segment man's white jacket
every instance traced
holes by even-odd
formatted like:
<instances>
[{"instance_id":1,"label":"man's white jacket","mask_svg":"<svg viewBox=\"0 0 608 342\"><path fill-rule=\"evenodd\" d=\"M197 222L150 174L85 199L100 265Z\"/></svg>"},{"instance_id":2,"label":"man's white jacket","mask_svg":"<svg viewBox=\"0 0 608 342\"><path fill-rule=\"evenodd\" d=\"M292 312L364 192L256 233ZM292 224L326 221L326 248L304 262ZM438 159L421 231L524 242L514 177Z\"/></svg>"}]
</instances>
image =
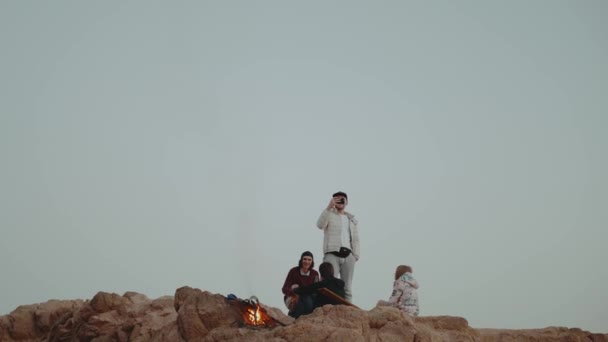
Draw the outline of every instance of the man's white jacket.
<instances>
[{"instance_id":1,"label":"man's white jacket","mask_svg":"<svg viewBox=\"0 0 608 342\"><path fill-rule=\"evenodd\" d=\"M338 252L342 246L341 245L342 220L336 209L332 208L333 209L327 209L322 212L317 222L317 228L324 230L323 253ZM350 238L352 249L352 253L356 260L358 260L360 256L360 247L357 221L353 215L347 212L345 212L349 220L350 232Z\"/></svg>"}]
</instances>

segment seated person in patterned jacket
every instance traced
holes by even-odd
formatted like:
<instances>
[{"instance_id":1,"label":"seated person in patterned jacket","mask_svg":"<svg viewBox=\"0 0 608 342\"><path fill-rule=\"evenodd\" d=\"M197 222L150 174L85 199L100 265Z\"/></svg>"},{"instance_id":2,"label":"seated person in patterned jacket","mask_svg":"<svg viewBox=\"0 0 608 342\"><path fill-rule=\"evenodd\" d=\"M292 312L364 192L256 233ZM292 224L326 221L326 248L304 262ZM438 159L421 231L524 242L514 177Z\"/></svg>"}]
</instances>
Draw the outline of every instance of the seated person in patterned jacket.
<instances>
[{"instance_id":1,"label":"seated person in patterned jacket","mask_svg":"<svg viewBox=\"0 0 608 342\"><path fill-rule=\"evenodd\" d=\"M393 284L393 290L388 302L383 300L379 301L377 305L382 306L393 306L410 315L418 316L419 312L419 306L417 290L419 285L412 275L412 267L404 265L399 265L396 270L395 275L395 280Z\"/></svg>"}]
</instances>

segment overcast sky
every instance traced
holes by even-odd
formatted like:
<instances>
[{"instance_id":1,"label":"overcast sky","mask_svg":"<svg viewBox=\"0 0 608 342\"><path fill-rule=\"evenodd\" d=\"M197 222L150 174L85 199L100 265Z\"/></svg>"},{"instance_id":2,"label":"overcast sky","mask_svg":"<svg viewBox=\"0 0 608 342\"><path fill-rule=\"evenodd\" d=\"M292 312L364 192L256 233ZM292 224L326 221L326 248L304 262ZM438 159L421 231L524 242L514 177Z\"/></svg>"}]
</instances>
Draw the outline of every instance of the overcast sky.
<instances>
[{"instance_id":1,"label":"overcast sky","mask_svg":"<svg viewBox=\"0 0 608 342\"><path fill-rule=\"evenodd\" d=\"M390 295L394 270L398 264L410 264L419 283L421 315L462 315L476 328L540 328L548 326L578 327L595 332L607 332L608 234L608 90L608 2L602 0L474 1L188 1L174 2L130 1L4 1L0 4L0 314L7 314L19 305L55 299L91 298L98 291L116 292L137 291L153 298L171 294L182 285L245 298L256 294L261 302L284 310L280 289L287 273L305 249L312 251L320 265L323 234L314 224L334 191L346 191L360 224L361 256L354 273L353 301L366 310Z\"/></svg>"}]
</instances>

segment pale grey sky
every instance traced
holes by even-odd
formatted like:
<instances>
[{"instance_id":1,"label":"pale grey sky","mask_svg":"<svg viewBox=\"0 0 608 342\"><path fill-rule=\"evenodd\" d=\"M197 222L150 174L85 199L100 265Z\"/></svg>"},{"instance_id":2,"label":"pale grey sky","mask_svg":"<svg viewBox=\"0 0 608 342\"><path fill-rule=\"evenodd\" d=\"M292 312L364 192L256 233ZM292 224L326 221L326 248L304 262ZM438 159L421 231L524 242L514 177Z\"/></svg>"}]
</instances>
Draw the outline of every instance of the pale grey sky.
<instances>
[{"instance_id":1,"label":"pale grey sky","mask_svg":"<svg viewBox=\"0 0 608 342\"><path fill-rule=\"evenodd\" d=\"M608 121L608 1L531 1L215 1L152 2L148 1L1 1L0 6L0 315L20 305L55 299L91 298L97 291L138 291L153 298L171 294L183 284L222 294L257 295L263 303L283 309L280 290L286 274L304 250L311 250L320 265L322 233L314 223L334 191L348 192L351 210L360 221L362 252L354 277L354 303L368 310L390 294L394 268L400 264L412 265L420 286L421 315L462 315L475 327L512 328L567 326L607 333L608 187L607 127Z\"/></svg>"}]
</instances>

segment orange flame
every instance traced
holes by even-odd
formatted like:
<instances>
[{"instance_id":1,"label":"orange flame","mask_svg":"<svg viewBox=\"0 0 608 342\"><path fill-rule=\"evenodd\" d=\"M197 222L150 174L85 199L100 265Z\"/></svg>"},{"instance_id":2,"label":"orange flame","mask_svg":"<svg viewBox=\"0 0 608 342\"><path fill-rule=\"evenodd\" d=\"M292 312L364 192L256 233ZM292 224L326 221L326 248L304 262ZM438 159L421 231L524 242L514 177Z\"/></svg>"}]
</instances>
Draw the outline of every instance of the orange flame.
<instances>
[{"instance_id":1,"label":"orange flame","mask_svg":"<svg viewBox=\"0 0 608 342\"><path fill-rule=\"evenodd\" d=\"M252 323L254 325L258 325L263 324L262 318L260 312L259 307L258 305L255 309L249 308L247 310L249 317L248 316L248 321Z\"/></svg>"},{"instance_id":2,"label":"orange flame","mask_svg":"<svg viewBox=\"0 0 608 342\"><path fill-rule=\"evenodd\" d=\"M249 306L244 310L243 314L245 323L251 326L260 327L264 326L265 327L271 327L275 325L274 319L264 312L258 303L256 306Z\"/></svg>"}]
</instances>

